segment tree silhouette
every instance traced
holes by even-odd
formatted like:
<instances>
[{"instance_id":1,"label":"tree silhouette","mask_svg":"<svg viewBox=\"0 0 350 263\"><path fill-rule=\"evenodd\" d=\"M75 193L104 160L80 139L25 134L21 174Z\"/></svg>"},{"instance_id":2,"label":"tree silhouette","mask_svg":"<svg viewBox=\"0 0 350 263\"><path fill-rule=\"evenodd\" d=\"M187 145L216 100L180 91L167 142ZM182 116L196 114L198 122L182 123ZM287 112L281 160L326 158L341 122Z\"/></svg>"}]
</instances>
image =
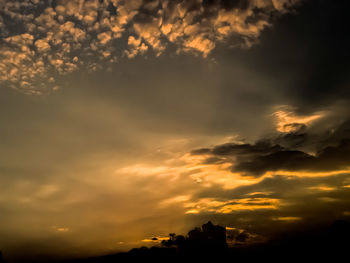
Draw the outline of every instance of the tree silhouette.
<instances>
[{"instance_id":1,"label":"tree silhouette","mask_svg":"<svg viewBox=\"0 0 350 263\"><path fill-rule=\"evenodd\" d=\"M187 236L178 235L172 234L174 233L169 234L169 240L163 240L161 244L165 247L175 247L180 254L185 254L189 255L196 254L219 254L226 251L228 247L226 240L226 230L223 226L215 225L210 221L207 223L202 225L202 227L197 227L193 229L188 232Z\"/></svg>"}]
</instances>

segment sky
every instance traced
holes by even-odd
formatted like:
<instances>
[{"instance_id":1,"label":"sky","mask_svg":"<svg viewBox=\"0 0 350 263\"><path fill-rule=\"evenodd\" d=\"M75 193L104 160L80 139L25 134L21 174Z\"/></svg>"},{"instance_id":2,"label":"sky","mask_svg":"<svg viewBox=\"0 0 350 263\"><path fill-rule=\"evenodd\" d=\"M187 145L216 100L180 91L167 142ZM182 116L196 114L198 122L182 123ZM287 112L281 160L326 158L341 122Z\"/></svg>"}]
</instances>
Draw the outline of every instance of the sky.
<instances>
[{"instance_id":1,"label":"sky","mask_svg":"<svg viewBox=\"0 0 350 263\"><path fill-rule=\"evenodd\" d=\"M0 250L10 259L34 256L73 256L106 254L144 245L153 245L152 238L157 237L158 241L172 233L185 234L188 230L209 220L226 227L227 231L240 230L249 233L247 241L253 243L271 239L283 233L316 227L350 215L350 153L349 66L348 1L336 0L130 0L34 0L28 1L0 0Z\"/></svg>"}]
</instances>

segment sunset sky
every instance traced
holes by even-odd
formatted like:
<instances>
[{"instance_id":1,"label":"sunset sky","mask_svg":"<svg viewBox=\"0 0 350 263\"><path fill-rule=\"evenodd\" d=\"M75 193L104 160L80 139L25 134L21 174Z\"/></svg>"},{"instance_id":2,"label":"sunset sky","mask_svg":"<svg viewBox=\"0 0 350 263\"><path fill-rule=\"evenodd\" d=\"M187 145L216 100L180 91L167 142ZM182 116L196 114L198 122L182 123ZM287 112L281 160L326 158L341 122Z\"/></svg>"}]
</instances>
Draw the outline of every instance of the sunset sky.
<instances>
[{"instance_id":1,"label":"sunset sky","mask_svg":"<svg viewBox=\"0 0 350 263\"><path fill-rule=\"evenodd\" d=\"M272 239L280 233L317 226L350 216L350 74L348 20L349 1L334 0L59 0L0 0L0 250L11 259L25 255L59 255L68 256L95 255L127 250L133 247L153 244L152 237L161 239L171 233L185 234L188 230L209 220L226 227L228 231L235 229L245 230L251 235L250 242Z\"/></svg>"}]
</instances>

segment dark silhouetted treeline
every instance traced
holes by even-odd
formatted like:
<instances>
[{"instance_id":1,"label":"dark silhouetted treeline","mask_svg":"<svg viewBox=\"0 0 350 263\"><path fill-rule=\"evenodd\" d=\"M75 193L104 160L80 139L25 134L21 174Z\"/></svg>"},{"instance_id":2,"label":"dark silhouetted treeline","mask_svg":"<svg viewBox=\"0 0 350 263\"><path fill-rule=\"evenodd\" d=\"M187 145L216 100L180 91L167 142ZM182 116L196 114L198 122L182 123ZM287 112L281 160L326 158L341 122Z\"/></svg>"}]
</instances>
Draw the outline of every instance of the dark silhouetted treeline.
<instances>
[{"instance_id":1,"label":"dark silhouetted treeline","mask_svg":"<svg viewBox=\"0 0 350 263\"><path fill-rule=\"evenodd\" d=\"M197 262L201 261L236 262L252 262L257 261L278 262L301 261L317 262L326 260L330 262L348 262L350 247L350 223L346 221L340 220L335 222L330 226L325 228L301 233L291 233L287 236L283 236L278 239L272 240L263 244L257 244L229 247L226 241L226 229L221 226L215 225L210 222L206 223L200 228L196 228L190 231L186 236L171 234L169 240L163 241L160 246L135 248L126 253L122 253L78 261L74 261L74 263L117 262L134 262L151 261L177 262L192 261Z\"/></svg>"},{"instance_id":2,"label":"dark silhouetted treeline","mask_svg":"<svg viewBox=\"0 0 350 263\"><path fill-rule=\"evenodd\" d=\"M60 261L60 263L89 263L138 262L189 262L187 261L199 262L203 261L220 262L288 262L294 261L325 262L349 262L350 242L350 223L340 219L329 226L315 230L305 231L301 233L289 233L289 234L264 243L240 245L229 247L226 241L226 229L221 226L213 224L209 222L188 232L187 236L172 234L169 235L169 240L162 241L160 245L148 248L144 247L132 249L128 252L109 255L91 258ZM0 263L3 263L2 259L0 253ZM54 260L46 262L59 262Z\"/></svg>"}]
</instances>

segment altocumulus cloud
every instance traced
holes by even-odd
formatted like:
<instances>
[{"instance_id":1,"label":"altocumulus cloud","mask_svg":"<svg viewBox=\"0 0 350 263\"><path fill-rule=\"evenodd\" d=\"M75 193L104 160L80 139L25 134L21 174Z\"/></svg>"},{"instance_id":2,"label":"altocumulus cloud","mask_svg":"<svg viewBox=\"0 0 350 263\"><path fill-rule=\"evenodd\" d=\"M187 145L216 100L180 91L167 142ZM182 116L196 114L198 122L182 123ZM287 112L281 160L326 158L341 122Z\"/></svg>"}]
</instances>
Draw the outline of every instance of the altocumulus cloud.
<instances>
[{"instance_id":1,"label":"altocumulus cloud","mask_svg":"<svg viewBox=\"0 0 350 263\"><path fill-rule=\"evenodd\" d=\"M152 50L157 55L162 54L167 48L172 47L179 52L190 52L207 57L219 42L228 42L229 46L249 47L257 41L262 30L272 24L275 17L291 11L302 0L192 0L188 1L178 0L131 0L127 1L117 0L51 0L47 1L41 0L26 1L10 0L0 0L0 83L22 91L29 94L37 94L46 93L59 88L57 78L74 72L80 69L95 71L103 68L123 57L131 58Z\"/></svg>"}]
</instances>

